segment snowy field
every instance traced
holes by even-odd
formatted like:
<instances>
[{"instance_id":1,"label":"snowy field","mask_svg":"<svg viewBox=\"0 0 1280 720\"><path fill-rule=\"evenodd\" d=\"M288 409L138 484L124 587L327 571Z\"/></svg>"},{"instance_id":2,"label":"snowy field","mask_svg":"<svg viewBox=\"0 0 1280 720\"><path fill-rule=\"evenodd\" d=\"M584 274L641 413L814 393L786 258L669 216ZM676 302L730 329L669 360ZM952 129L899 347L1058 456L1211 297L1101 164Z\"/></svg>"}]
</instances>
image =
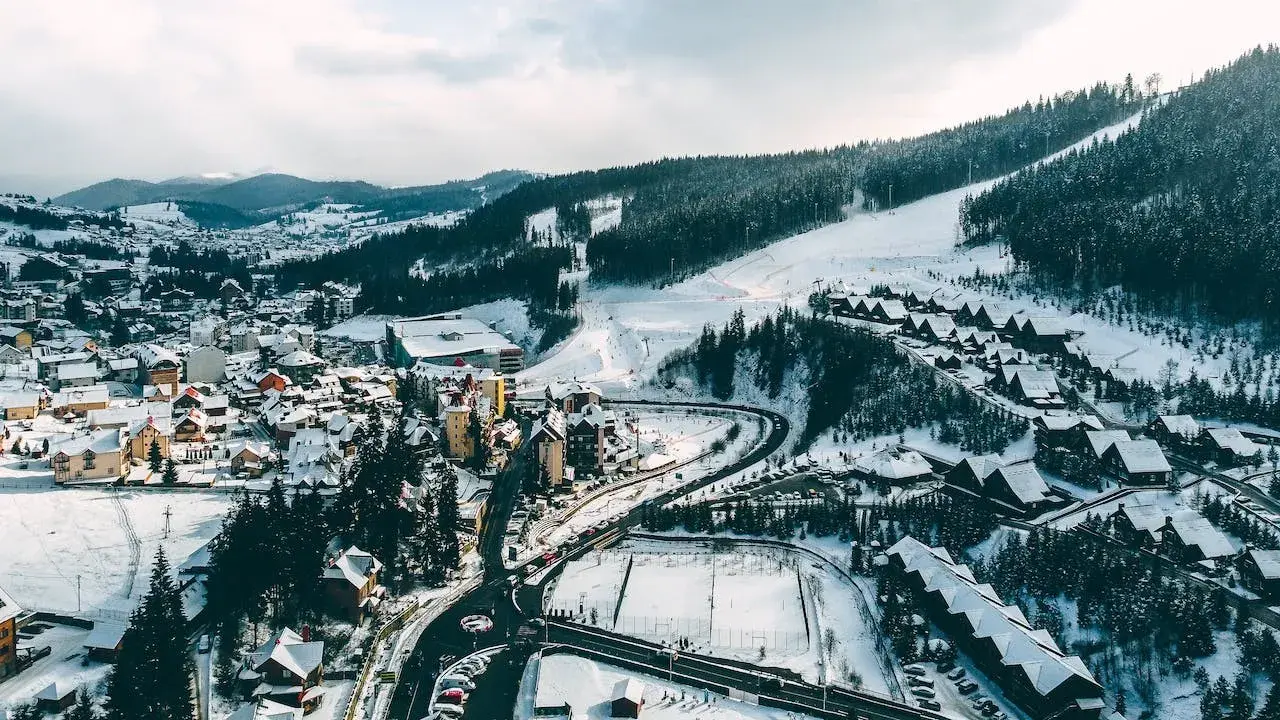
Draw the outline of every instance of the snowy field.
<instances>
[{"instance_id":1,"label":"snowy field","mask_svg":"<svg viewBox=\"0 0 1280 720\"><path fill-rule=\"evenodd\" d=\"M867 588L856 587L806 557L787 550L742 547L729 552L711 552L708 544L631 539L616 547L566 564L547 596L547 613L570 616L576 620L654 642L674 644L684 639L694 652L786 668L797 672L811 682L827 681L845 685L857 685L886 696L894 684L876 653L874 619L866 597Z\"/></svg>"},{"instance_id":2,"label":"snowy field","mask_svg":"<svg viewBox=\"0 0 1280 720\"><path fill-rule=\"evenodd\" d=\"M88 488L61 489L48 486L28 488L0 487L0 546L7 548L0 560L0 583L25 609L53 611L97 617L126 619L138 599L145 593L154 554L162 545L174 567L215 535L231 502L230 495L198 492L136 491Z\"/></svg>"},{"instance_id":3,"label":"snowy field","mask_svg":"<svg viewBox=\"0 0 1280 720\"><path fill-rule=\"evenodd\" d=\"M121 213L125 221L137 224L149 224L173 227L179 227L196 228L196 223L186 216L175 202L158 202L154 203L126 206Z\"/></svg>"},{"instance_id":4,"label":"snowy field","mask_svg":"<svg viewBox=\"0 0 1280 720\"><path fill-rule=\"evenodd\" d=\"M529 720L534 717L535 698L566 702L573 708L574 716L593 720L605 720L611 717L610 703L614 687L620 680L632 678L642 681L644 688L643 717L649 720L687 720L692 718L723 720L804 720L808 716L733 700L716 694L624 670L573 655L559 654L532 658L526 669L514 715L515 720Z\"/></svg>"}]
</instances>

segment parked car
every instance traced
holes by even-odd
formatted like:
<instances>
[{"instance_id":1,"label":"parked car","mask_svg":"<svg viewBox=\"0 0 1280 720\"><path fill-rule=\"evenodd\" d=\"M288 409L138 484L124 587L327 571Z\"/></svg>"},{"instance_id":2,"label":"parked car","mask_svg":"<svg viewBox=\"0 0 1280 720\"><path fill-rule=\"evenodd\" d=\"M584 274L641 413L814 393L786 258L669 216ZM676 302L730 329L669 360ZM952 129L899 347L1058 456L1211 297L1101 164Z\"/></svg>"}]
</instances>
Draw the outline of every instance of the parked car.
<instances>
[{"instance_id":1,"label":"parked car","mask_svg":"<svg viewBox=\"0 0 1280 720\"><path fill-rule=\"evenodd\" d=\"M461 718L465 712L462 706L450 703L438 704L435 705L435 711L441 718Z\"/></svg>"},{"instance_id":2,"label":"parked car","mask_svg":"<svg viewBox=\"0 0 1280 720\"><path fill-rule=\"evenodd\" d=\"M208 634L204 634L199 639L197 649L200 654L206 654L210 652L211 646L210 638Z\"/></svg>"},{"instance_id":3,"label":"parked car","mask_svg":"<svg viewBox=\"0 0 1280 720\"><path fill-rule=\"evenodd\" d=\"M964 668L958 667L945 674L949 680L955 681L959 680L965 676L966 672Z\"/></svg>"},{"instance_id":4,"label":"parked car","mask_svg":"<svg viewBox=\"0 0 1280 720\"><path fill-rule=\"evenodd\" d=\"M923 698L917 698L917 702L918 706L924 709L934 711L940 711L941 707L939 703L934 700Z\"/></svg>"},{"instance_id":5,"label":"parked car","mask_svg":"<svg viewBox=\"0 0 1280 720\"><path fill-rule=\"evenodd\" d=\"M931 689L934 688L934 681L927 678L913 676L908 678L909 684L913 687L926 687Z\"/></svg>"},{"instance_id":6,"label":"parked car","mask_svg":"<svg viewBox=\"0 0 1280 720\"><path fill-rule=\"evenodd\" d=\"M464 704L467 696L465 691L459 688L450 688L442 691L436 699L436 704L456 704L460 705Z\"/></svg>"},{"instance_id":7,"label":"parked car","mask_svg":"<svg viewBox=\"0 0 1280 720\"><path fill-rule=\"evenodd\" d=\"M931 689L923 687L913 687L910 692L917 697L931 699L935 697L935 692Z\"/></svg>"},{"instance_id":8,"label":"parked car","mask_svg":"<svg viewBox=\"0 0 1280 720\"><path fill-rule=\"evenodd\" d=\"M474 690L475 686L473 682L466 677L459 675L450 675L440 679L440 687L447 689L458 688L468 692Z\"/></svg>"},{"instance_id":9,"label":"parked car","mask_svg":"<svg viewBox=\"0 0 1280 720\"><path fill-rule=\"evenodd\" d=\"M971 681L964 681L957 684L958 691L963 695L967 695L973 693L978 689L978 685Z\"/></svg>"},{"instance_id":10,"label":"parked car","mask_svg":"<svg viewBox=\"0 0 1280 720\"><path fill-rule=\"evenodd\" d=\"M925 669L919 665L912 664L904 666L903 672L909 675L920 677L924 676L926 673Z\"/></svg>"}]
</instances>

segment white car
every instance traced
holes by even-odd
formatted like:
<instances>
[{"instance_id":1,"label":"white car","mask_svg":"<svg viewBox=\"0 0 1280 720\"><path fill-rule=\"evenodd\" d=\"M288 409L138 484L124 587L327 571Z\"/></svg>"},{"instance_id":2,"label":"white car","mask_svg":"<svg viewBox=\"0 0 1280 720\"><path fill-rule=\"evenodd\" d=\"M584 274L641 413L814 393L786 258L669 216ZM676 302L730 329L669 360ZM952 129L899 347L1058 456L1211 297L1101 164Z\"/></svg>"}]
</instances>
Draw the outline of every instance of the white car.
<instances>
[{"instance_id":1,"label":"white car","mask_svg":"<svg viewBox=\"0 0 1280 720\"><path fill-rule=\"evenodd\" d=\"M458 688L468 692L475 690L475 684L469 679L461 675L450 675L440 679L440 687L442 690Z\"/></svg>"}]
</instances>

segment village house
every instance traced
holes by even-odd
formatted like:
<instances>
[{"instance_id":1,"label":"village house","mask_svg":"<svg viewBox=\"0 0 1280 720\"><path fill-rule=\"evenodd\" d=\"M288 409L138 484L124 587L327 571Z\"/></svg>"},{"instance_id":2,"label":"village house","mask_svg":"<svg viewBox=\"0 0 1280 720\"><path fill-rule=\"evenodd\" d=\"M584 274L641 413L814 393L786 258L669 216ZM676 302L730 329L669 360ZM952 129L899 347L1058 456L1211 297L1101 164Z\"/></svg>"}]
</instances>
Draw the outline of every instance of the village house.
<instances>
[{"instance_id":1,"label":"village house","mask_svg":"<svg viewBox=\"0 0 1280 720\"><path fill-rule=\"evenodd\" d=\"M889 300L877 299L869 308L868 319L879 323L900 325L908 318L908 311L902 302L898 300Z\"/></svg>"},{"instance_id":2,"label":"village house","mask_svg":"<svg viewBox=\"0 0 1280 720\"><path fill-rule=\"evenodd\" d=\"M53 394L49 405L57 416L61 417L69 414L79 416L84 416L91 411L106 409L110 404L110 390L105 384L61 390Z\"/></svg>"},{"instance_id":3,"label":"village house","mask_svg":"<svg viewBox=\"0 0 1280 720\"><path fill-rule=\"evenodd\" d=\"M566 459L567 428L565 415L559 408L549 407L533 425L529 439L534 445L536 458L542 475L550 487L557 487L565 483L572 483L572 468L567 468Z\"/></svg>"},{"instance_id":4,"label":"village house","mask_svg":"<svg viewBox=\"0 0 1280 720\"><path fill-rule=\"evenodd\" d=\"M856 460L853 474L866 480L894 485L907 485L931 479L933 475L933 467L916 451L899 448L888 448Z\"/></svg>"},{"instance_id":5,"label":"village house","mask_svg":"<svg viewBox=\"0 0 1280 720\"><path fill-rule=\"evenodd\" d=\"M1034 434L1038 446L1044 448L1079 446L1078 439L1087 431L1099 431L1104 429L1103 423L1095 416L1060 412L1042 414L1032 420Z\"/></svg>"},{"instance_id":6,"label":"village house","mask_svg":"<svg viewBox=\"0 0 1280 720\"><path fill-rule=\"evenodd\" d=\"M160 457L167 459L170 455L170 438L172 431L172 423L170 418L166 416L157 417L149 415L133 422L129 425L127 439L128 457L146 462L151 458L151 448L153 444L158 446Z\"/></svg>"},{"instance_id":7,"label":"village house","mask_svg":"<svg viewBox=\"0 0 1280 720\"><path fill-rule=\"evenodd\" d=\"M22 613L22 609L12 597L4 590L0 588L0 679L8 677L18 671L16 654L18 642L16 619Z\"/></svg>"},{"instance_id":8,"label":"village house","mask_svg":"<svg viewBox=\"0 0 1280 720\"><path fill-rule=\"evenodd\" d=\"M1272 601L1280 600L1280 550L1263 550L1247 547L1237 560L1237 566L1242 583L1246 588Z\"/></svg>"},{"instance_id":9,"label":"village house","mask_svg":"<svg viewBox=\"0 0 1280 720\"><path fill-rule=\"evenodd\" d=\"M1148 439L1122 440L1112 442L1102 455L1103 465L1120 479L1124 484L1139 485L1168 485L1172 478L1172 469L1158 443Z\"/></svg>"},{"instance_id":10,"label":"village house","mask_svg":"<svg viewBox=\"0 0 1280 720\"><path fill-rule=\"evenodd\" d=\"M633 451L629 454L631 447L617 432L617 414L611 410L605 410L596 404L587 404L580 411L566 414L566 462L579 472L600 473L612 473L620 463L634 465L638 458Z\"/></svg>"},{"instance_id":11,"label":"village house","mask_svg":"<svg viewBox=\"0 0 1280 720\"><path fill-rule=\"evenodd\" d=\"M360 623L367 614L377 607L385 591L378 583L378 576L383 564L370 554L352 545L331 561L322 574L321 579L325 595L332 609L343 617L355 623Z\"/></svg>"},{"instance_id":12,"label":"village house","mask_svg":"<svg viewBox=\"0 0 1280 720\"><path fill-rule=\"evenodd\" d=\"M1261 456L1263 447L1246 438L1237 428L1203 428L1200 437L1200 446L1205 457L1221 465L1233 466L1252 462Z\"/></svg>"},{"instance_id":13,"label":"village house","mask_svg":"<svg viewBox=\"0 0 1280 720\"><path fill-rule=\"evenodd\" d=\"M1101 461L1104 455L1115 442L1125 442L1131 440L1129 433L1123 430L1096 430L1084 429L1082 433L1082 441L1077 444L1080 449L1088 452L1093 459Z\"/></svg>"},{"instance_id":14,"label":"village house","mask_svg":"<svg viewBox=\"0 0 1280 720\"><path fill-rule=\"evenodd\" d=\"M1146 434L1161 444L1179 448L1190 448L1194 446L1200 437L1202 428L1195 418L1189 415L1159 415L1148 426Z\"/></svg>"},{"instance_id":15,"label":"village house","mask_svg":"<svg viewBox=\"0 0 1280 720\"><path fill-rule=\"evenodd\" d=\"M326 366L324 360L305 350L300 349L280 357L277 361L279 368L298 384L304 385L309 384L312 378L322 373Z\"/></svg>"},{"instance_id":16,"label":"village house","mask_svg":"<svg viewBox=\"0 0 1280 720\"><path fill-rule=\"evenodd\" d=\"M138 359L140 367L145 373L145 383L164 389L165 394L169 397L176 396L179 387L181 364L179 357L174 353L166 348L153 344L140 344L134 350L133 355Z\"/></svg>"},{"instance_id":17,"label":"village house","mask_svg":"<svg viewBox=\"0 0 1280 720\"><path fill-rule=\"evenodd\" d=\"M44 406L45 397L43 393L31 391L32 392L14 392L0 395L0 407L4 412L4 419L9 421L34 419Z\"/></svg>"},{"instance_id":18,"label":"village house","mask_svg":"<svg viewBox=\"0 0 1280 720\"><path fill-rule=\"evenodd\" d=\"M1195 510L1187 509L1173 511L1154 504L1128 502L1120 503L1111 517L1112 528L1117 538L1127 543L1161 552L1178 561L1190 564L1205 563L1210 569L1218 561L1234 555L1230 541Z\"/></svg>"},{"instance_id":19,"label":"village house","mask_svg":"<svg viewBox=\"0 0 1280 720\"><path fill-rule=\"evenodd\" d=\"M853 307L851 303L849 295L845 293L836 293L834 292L827 295L828 310L833 315L837 317L853 317Z\"/></svg>"},{"instance_id":20,"label":"village house","mask_svg":"<svg viewBox=\"0 0 1280 720\"><path fill-rule=\"evenodd\" d=\"M208 419L204 412L198 409L192 408L184 412L174 421L173 428L174 439L180 442L205 442L208 423Z\"/></svg>"},{"instance_id":21,"label":"village house","mask_svg":"<svg viewBox=\"0 0 1280 720\"><path fill-rule=\"evenodd\" d=\"M314 710L323 701L323 658L324 642L309 640L309 630L305 626L301 635L288 628L280 630L249 657L245 667L238 676L252 698L269 700L293 707L301 707L305 713Z\"/></svg>"},{"instance_id":22,"label":"village house","mask_svg":"<svg viewBox=\"0 0 1280 720\"><path fill-rule=\"evenodd\" d=\"M946 477L948 484L963 488L973 493L1002 504L1024 516L1034 516L1059 501L1033 463L1029 461L1005 466L995 454L966 458L947 472Z\"/></svg>"},{"instance_id":23,"label":"village house","mask_svg":"<svg viewBox=\"0 0 1280 720\"><path fill-rule=\"evenodd\" d=\"M899 573L920 600L924 609L940 627L965 648L969 656L989 678L998 684L1007 698L1037 720L1096 720L1099 716L1103 689L1079 657L1065 654L1045 630L1033 628L1017 605L1006 605L990 585L977 582L968 566L956 563L945 549L929 547L908 535L886 551L889 571Z\"/></svg>"},{"instance_id":24,"label":"village house","mask_svg":"<svg viewBox=\"0 0 1280 720\"><path fill-rule=\"evenodd\" d=\"M67 389L94 385L98 380L98 365L94 362L83 362L81 363L66 363L58 365L56 371L56 381L58 389Z\"/></svg>"},{"instance_id":25,"label":"village house","mask_svg":"<svg viewBox=\"0 0 1280 720\"><path fill-rule=\"evenodd\" d=\"M93 480L116 480L126 473L125 445L123 441L124 433L117 429L91 431L87 434L70 438L53 445L50 450L50 461L56 484Z\"/></svg>"},{"instance_id":26,"label":"village house","mask_svg":"<svg viewBox=\"0 0 1280 720\"><path fill-rule=\"evenodd\" d=\"M228 448L228 454L232 471L237 474L244 473L250 477L257 478L263 474L264 463L269 456L270 450L267 444L251 440L245 440L230 444Z\"/></svg>"},{"instance_id":27,"label":"village house","mask_svg":"<svg viewBox=\"0 0 1280 720\"><path fill-rule=\"evenodd\" d=\"M564 413L574 413L589 405L600 405L604 397L599 388L594 385L578 382L558 383L546 386L544 393L545 400L548 404L557 408Z\"/></svg>"},{"instance_id":28,"label":"village house","mask_svg":"<svg viewBox=\"0 0 1280 720\"><path fill-rule=\"evenodd\" d=\"M22 328L11 326L0 327L0 341L4 344L16 348L21 349L30 348L34 341L34 336L29 330Z\"/></svg>"}]
</instances>

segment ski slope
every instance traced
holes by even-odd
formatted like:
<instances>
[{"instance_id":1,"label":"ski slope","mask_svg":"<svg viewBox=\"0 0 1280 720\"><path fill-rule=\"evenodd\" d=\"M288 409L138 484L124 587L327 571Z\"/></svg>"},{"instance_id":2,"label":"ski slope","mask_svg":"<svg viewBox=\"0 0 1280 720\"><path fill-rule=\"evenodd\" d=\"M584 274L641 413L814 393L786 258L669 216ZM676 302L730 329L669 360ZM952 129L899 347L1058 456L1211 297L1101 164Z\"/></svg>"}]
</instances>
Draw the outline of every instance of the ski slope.
<instances>
[{"instance_id":1,"label":"ski slope","mask_svg":"<svg viewBox=\"0 0 1280 720\"><path fill-rule=\"evenodd\" d=\"M959 203L968 195L979 193L997 182L990 179L886 211L870 213L851 207L846 220L796 235L722 264L675 285L660 289L589 285L582 294L582 325L558 350L517 376L521 384L531 388L555 380L579 379L599 384L608 393L624 396L654 376L661 360L674 350L690 345L706 323L721 325L740 307L750 323L784 306L805 307L809 293L824 284L866 288L878 283L939 286L927 274L932 271L949 276L970 275L977 267L988 273L1003 270L1007 262L995 247L957 248ZM1082 316L1072 321L1107 344L1109 351L1141 350L1151 345L1150 338L1107 328ZM1051 156L1049 160L1105 137L1114 137L1140 121L1138 113ZM1168 357L1157 352L1146 362L1134 366L1154 374ZM1037 308L1036 315L1053 314L1048 308Z\"/></svg>"}]
</instances>

